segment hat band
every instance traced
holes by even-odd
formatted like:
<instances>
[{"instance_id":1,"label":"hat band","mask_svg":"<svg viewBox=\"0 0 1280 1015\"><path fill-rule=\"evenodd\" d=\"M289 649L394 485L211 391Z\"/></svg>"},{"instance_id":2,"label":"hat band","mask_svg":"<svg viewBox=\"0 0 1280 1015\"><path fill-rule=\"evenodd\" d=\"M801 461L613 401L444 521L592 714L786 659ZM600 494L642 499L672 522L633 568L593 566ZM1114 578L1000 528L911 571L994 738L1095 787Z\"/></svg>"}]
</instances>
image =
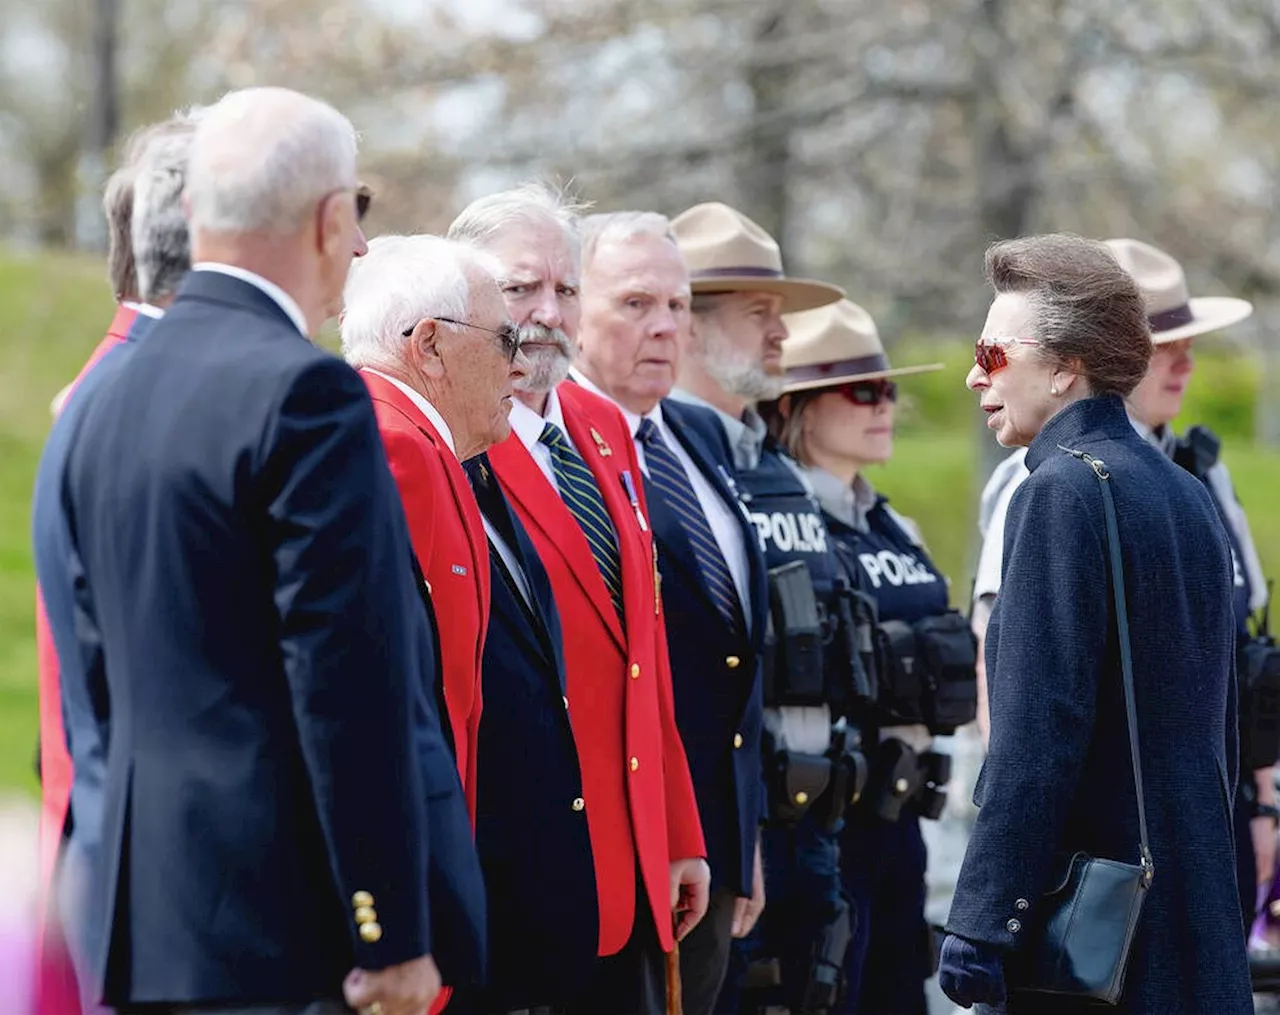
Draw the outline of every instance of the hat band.
<instances>
[{"instance_id":1,"label":"hat band","mask_svg":"<svg viewBox=\"0 0 1280 1015\"><path fill-rule=\"evenodd\" d=\"M830 379L837 381L843 378L888 370L888 362L884 354L879 353L866 356L829 363L794 367L786 370L786 382L791 383Z\"/></svg>"},{"instance_id":2,"label":"hat band","mask_svg":"<svg viewBox=\"0 0 1280 1015\"><path fill-rule=\"evenodd\" d=\"M700 270L691 273L691 278L697 280L724 277L755 277L775 279L783 278L782 270L764 267L753 266L751 267L719 267Z\"/></svg>"},{"instance_id":3,"label":"hat band","mask_svg":"<svg viewBox=\"0 0 1280 1015\"><path fill-rule=\"evenodd\" d=\"M1171 330L1193 322L1194 316L1188 303L1154 315L1150 315L1148 319L1150 330L1155 333Z\"/></svg>"}]
</instances>

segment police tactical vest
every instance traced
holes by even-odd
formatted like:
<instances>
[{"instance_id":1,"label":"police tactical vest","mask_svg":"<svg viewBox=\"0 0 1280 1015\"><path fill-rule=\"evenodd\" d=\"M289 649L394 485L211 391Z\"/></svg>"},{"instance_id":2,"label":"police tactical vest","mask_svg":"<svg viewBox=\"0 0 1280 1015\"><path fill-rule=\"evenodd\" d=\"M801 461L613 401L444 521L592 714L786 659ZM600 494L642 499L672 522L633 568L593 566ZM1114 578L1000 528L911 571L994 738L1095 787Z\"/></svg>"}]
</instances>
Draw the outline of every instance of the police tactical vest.
<instances>
[{"instance_id":1,"label":"police tactical vest","mask_svg":"<svg viewBox=\"0 0 1280 1015\"><path fill-rule=\"evenodd\" d=\"M832 537L849 548L850 555L857 563L859 588L876 599L880 620L898 620L909 623L944 612L948 606L948 591L945 579L924 550L913 542L880 499L867 516L868 532L857 531L837 521L828 519Z\"/></svg>"},{"instance_id":2,"label":"police tactical vest","mask_svg":"<svg viewBox=\"0 0 1280 1015\"><path fill-rule=\"evenodd\" d=\"M755 469L738 471L738 484L743 504L753 524L768 570L797 560L805 562L819 600L829 594L834 585L835 565L826 526L819 506L797 474L771 442L767 440L759 463Z\"/></svg>"}]
</instances>

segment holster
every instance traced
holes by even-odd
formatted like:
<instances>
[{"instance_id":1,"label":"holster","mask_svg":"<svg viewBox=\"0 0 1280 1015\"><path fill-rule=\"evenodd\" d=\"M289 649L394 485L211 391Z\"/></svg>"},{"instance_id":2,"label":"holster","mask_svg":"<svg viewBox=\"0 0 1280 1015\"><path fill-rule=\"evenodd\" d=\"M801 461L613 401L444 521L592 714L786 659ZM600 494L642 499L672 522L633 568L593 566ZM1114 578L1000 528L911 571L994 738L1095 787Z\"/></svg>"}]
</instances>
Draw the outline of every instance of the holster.
<instances>
[{"instance_id":1,"label":"holster","mask_svg":"<svg viewBox=\"0 0 1280 1015\"><path fill-rule=\"evenodd\" d=\"M799 1015L827 1012L837 1004L843 991L844 984L843 967L845 955L855 930L857 915L844 898L839 898L833 916L822 929L814 944L812 961Z\"/></svg>"},{"instance_id":2,"label":"holster","mask_svg":"<svg viewBox=\"0 0 1280 1015\"><path fill-rule=\"evenodd\" d=\"M832 775L830 791L819 804L823 809L822 821L827 831L834 832L842 819L846 809L856 803L861 797L866 785L869 773L868 762L861 748L861 735L855 730L845 728L839 730L833 737L831 746L828 752Z\"/></svg>"},{"instance_id":3,"label":"holster","mask_svg":"<svg viewBox=\"0 0 1280 1015\"><path fill-rule=\"evenodd\" d=\"M951 756L930 750L920 755L902 740L892 737L881 742L875 755L870 786L867 793L868 804L881 819L890 822L899 821L903 806L909 801L916 801L920 816L933 820L939 818L947 801L946 787L951 775Z\"/></svg>"},{"instance_id":4,"label":"holster","mask_svg":"<svg viewBox=\"0 0 1280 1015\"><path fill-rule=\"evenodd\" d=\"M882 725L925 724L934 735L951 735L958 727L976 719L977 710L976 641L967 619L956 610L948 610L943 613L926 617L911 625L897 620L881 621L876 627L877 657L881 676L878 708Z\"/></svg>"}]
</instances>

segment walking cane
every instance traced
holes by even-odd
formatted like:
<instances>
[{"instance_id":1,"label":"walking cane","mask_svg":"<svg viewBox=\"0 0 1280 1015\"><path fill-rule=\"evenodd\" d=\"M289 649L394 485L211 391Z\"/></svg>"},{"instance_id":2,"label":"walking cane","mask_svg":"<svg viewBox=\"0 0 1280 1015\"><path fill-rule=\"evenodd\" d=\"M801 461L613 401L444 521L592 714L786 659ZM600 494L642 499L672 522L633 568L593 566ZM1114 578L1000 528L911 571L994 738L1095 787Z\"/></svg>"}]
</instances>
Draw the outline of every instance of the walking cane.
<instances>
[{"instance_id":1,"label":"walking cane","mask_svg":"<svg viewBox=\"0 0 1280 1015\"><path fill-rule=\"evenodd\" d=\"M666 1015L683 1015L682 992L679 951L679 942L673 938L673 949L665 955L666 965ZM678 928L678 920L674 921Z\"/></svg>"}]
</instances>

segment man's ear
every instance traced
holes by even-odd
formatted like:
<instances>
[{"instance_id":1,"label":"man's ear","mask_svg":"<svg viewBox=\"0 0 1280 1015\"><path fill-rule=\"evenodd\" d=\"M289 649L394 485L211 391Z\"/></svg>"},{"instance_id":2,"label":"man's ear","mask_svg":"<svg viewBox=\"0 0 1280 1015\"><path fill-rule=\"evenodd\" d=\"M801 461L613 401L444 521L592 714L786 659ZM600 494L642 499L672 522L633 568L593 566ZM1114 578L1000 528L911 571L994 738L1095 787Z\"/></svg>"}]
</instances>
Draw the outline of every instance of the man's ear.
<instances>
[{"instance_id":1,"label":"man's ear","mask_svg":"<svg viewBox=\"0 0 1280 1015\"><path fill-rule=\"evenodd\" d=\"M327 196L317 207L315 240L317 252L333 258L339 255L344 233L342 217L345 213L340 200L344 193L338 192Z\"/></svg>"},{"instance_id":2,"label":"man's ear","mask_svg":"<svg viewBox=\"0 0 1280 1015\"><path fill-rule=\"evenodd\" d=\"M778 400L776 408L780 416L785 420L790 418L792 410L792 403L790 394L783 394Z\"/></svg>"},{"instance_id":3,"label":"man's ear","mask_svg":"<svg viewBox=\"0 0 1280 1015\"><path fill-rule=\"evenodd\" d=\"M443 332L435 320L427 318L420 321L415 327L409 339L409 353L413 364L419 373L432 379L443 377L445 370L439 347Z\"/></svg>"}]
</instances>

